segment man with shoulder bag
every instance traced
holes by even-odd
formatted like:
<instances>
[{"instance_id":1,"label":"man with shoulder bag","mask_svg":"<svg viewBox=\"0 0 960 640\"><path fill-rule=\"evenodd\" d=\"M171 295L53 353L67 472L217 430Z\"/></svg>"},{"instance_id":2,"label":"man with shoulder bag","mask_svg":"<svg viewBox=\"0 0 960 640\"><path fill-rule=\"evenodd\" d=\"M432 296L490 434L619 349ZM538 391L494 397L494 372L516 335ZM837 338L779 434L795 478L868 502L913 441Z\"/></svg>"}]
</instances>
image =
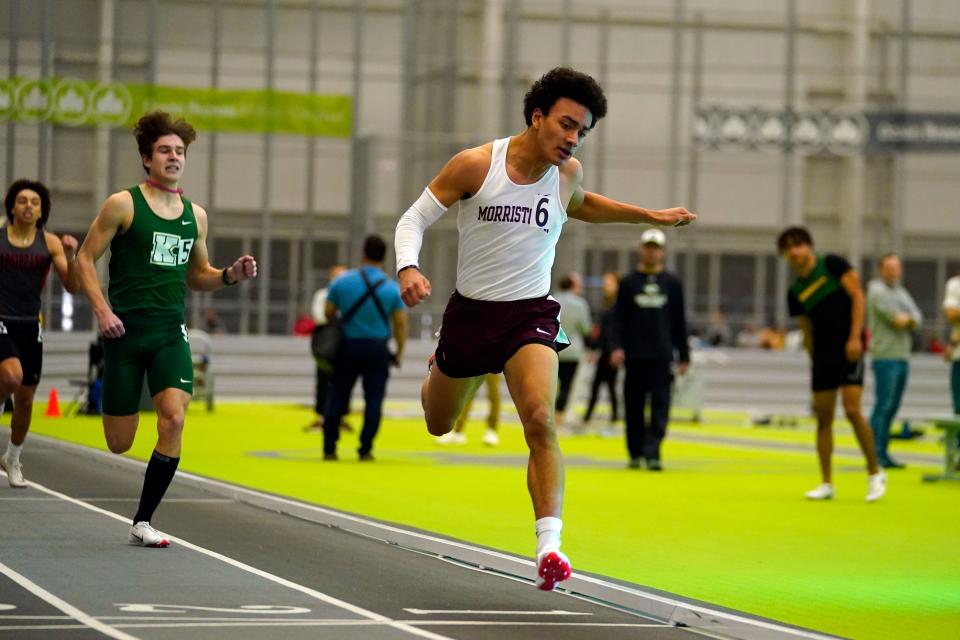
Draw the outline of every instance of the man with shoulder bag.
<instances>
[{"instance_id":1,"label":"man with shoulder bag","mask_svg":"<svg viewBox=\"0 0 960 640\"><path fill-rule=\"evenodd\" d=\"M364 240L362 266L346 273L331 284L325 305L325 314L328 321L336 321L341 338L332 358L333 368L328 399L324 411L324 460L337 460L336 446L339 435L338 426L347 410L352 389L358 378L362 376L365 404L364 419L358 452L360 461L372 461L373 442L380 424L390 364L399 366L406 340L407 320L398 284L387 277L382 268L386 250L385 242L379 235L370 235ZM398 350L392 355L387 344L392 334Z\"/></svg>"}]
</instances>

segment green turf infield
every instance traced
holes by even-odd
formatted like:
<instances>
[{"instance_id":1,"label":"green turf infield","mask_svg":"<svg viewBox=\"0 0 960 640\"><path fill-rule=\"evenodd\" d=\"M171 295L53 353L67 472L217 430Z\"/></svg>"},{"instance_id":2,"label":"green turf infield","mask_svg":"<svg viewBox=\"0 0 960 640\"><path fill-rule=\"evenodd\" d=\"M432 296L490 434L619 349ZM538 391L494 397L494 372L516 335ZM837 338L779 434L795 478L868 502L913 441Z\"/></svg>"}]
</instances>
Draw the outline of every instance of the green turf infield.
<instances>
[{"instance_id":1,"label":"green turf infield","mask_svg":"<svg viewBox=\"0 0 960 640\"><path fill-rule=\"evenodd\" d=\"M932 461L890 473L889 493L880 503L865 504L866 478L859 456L835 457L836 500L824 504L805 501L802 494L818 482L811 424L803 422L795 429L748 427L742 415L717 413L705 425L673 424L664 452L665 473L627 470L621 437L563 436L560 441L567 460L564 548L577 568L790 623L852 638L949 638L960 626L960 483L921 483L921 475L936 470L935 455L942 451L934 433L921 440L893 442L893 453L925 453ZM520 426L509 422L502 427L500 448L481 446L482 422L469 425L470 444L457 447L436 446L419 419L386 418L375 447L376 463L356 462L356 433L341 438L339 463L322 463L321 434L302 431L313 415L305 406L221 403L211 415L197 405L188 414L181 470L423 529L528 556L534 552L533 520L525 482L526 451ZM99 418L44 418L41 404L36 405L33 432L105 449ZM810 445L805 451L764 450L735 443L697 443L681 437L720 436L747 444L798 443ZM155 442L154 416L146 413L131 456L146 460ZM838 448L855 446L848 424L839 421L836 430ZM161 505L156 523L176 534L176 523L165 521ZM23 456L29 480L29 444ZM354 414L349 420L357 427L362 419Z\"/></svg>"}]
</instances>

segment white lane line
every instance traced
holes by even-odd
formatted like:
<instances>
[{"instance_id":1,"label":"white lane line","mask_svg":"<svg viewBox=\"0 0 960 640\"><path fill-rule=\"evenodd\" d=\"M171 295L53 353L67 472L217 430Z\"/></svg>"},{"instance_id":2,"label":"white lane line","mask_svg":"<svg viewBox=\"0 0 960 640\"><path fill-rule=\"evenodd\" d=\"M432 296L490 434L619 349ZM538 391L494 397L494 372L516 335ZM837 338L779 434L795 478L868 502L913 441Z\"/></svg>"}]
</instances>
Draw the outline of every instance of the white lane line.
<instances>
[{"instance_id":1,"label":"white lane line","mask_svg":"<svg viewBox=\"0 0 960 640\"><path fill-rule=\"evenodd\" d=\"M115 626L127 629L209 628L316 627L368 627L391 626L389 622L383 622L368 620L331 620L329 621L283 621L243 622L213 622L209 623L199 622L145 623L120 623ZM571 628L655 628L663 630L675 628L655 623L578 623L527 621L463 621L450 620L446 621L408 621L418 626L479 627L523 627L534 626L539 628L545 626Z\"/></svg>"},{"instance_id":2,"label":"white lane line","mask_svg":"<svg viewBox=\"0 0 960 640\"><path fill-rule=\"evenodd\" d=\"M225 622L232 623L255 622L302 622L325 623L333 622L337 623L356 622L367 623L371 621L348 618L244 618L234 617L168 616L131 616L98 616L98 619L114 621L114 625L123 626L118 623L153 622Z\"/></svg>"},{"instance_id":3,"label":"white lane line","mask_svg":"<svg viewBox=\"0 0 960 640\"><path fill-rule=\"evenodd\" d=\"M234 500L223 498L164 498L163 503L188 503L206 504L213 503L219 504L226 503L234 503ZM82 496L77 498L78 500L96 502L108 502L135 503L139 502L139 498L121 498L99 497L88 497Z\"/></svg>"},{"instance_id":4,"label":"white lane line","mask_svg":"<svg viewBox=\"0 0 960 640\"><path fill-rule=\"evenodd\" d=\"M384 626L391 621L310 618L304 619L222 618L184 617L97 616L96 620L111 621L111 626L118 629L147 628L230 627L297 626ZM528 626L595 627L666 628L663 624L655 623L572 622L518 621L461 620L413 620L393 621L418 626ZM2 616L0 623L9 620L45 620L49 621L64 620L73 620L68 616ZM8 630L13 627L0 625L0 631Z\"/></svg>"},{"instance_id":5,"label":"white lane line","mask_svg":"<svg viewBox=\"0 0 960 640\"><path fill-rule=\"evenodd\" d=\"M181 546L225 563L229 565L313 598L363 617L429 640L454 640L447 637L416 628L407 624L393 621L383 615L376 613L262 570L216 552L199 546L182 539L167 535L170 540ZM67 502L129 525L128 518L74 498L34 482L29 485L38 490Z\"/></svg>"},{"instance_id":6,"label":"white lane line","mask_svg":"<svg viewBox=\"0 0 960 640\"><path fill-rule=\"evenodd\" d=\"M547 626L557 627L600 628L654 628L665 630L679 627L673 627L659 623L638 623L568 622L522 621L476 621L466 620L462 621L456 620L426 620L422 621L409 621L419 626L528 626L542 627ZM691 630L684 627L684 631L688 632Z\"/></svg>"},{"instance_id":7,"label":"white lane line","mask_svg":"<svg viewBox=\"0 0 960 640\"><path fill-rule=\"evenodd\" d=\"M394 627L393 621L361 620L334 620L324 621L284 621L244 622L216 622L212 623L194 622L149 623L139 623L133 622L116 624L117 627L137 629L184 628L241 628L248 627L255 628L270 627L274 628L287 627Z\"/></svg>"},{"instance_id":8,"label":"white lane line","mask_svg":"<svg viewBox=\"0 0 960 640\"><path fill-rule=\"evenodd\" d=\"M0 572L5 575L20 586L53 607L63 612L81 624L117 640L139 640L138 638L118 630L96 619L44 589L15 570L0 562Z\"/></svg>"},{"instance_id":9,"label":"white lane line","mask_svg":"<svg viewBox=\"0 0 960 640\"><path fill-rule=\"evenodd\" d=\"M238 607L216 607L172 604L114 603L120 611L128 613L183 614L189 611L196 611L225 614L245 614L250 615L257 614L275 616L304 614L312 612L309 608L283 605L242 605Z\"/></svg>"},{"instance_id":10,"label":"white lane line","mask_svg":"<svg viewBox=\"0 0 960 640\"><path fill-rule=\"evenodd\" d=\"M58 631L63 630L84 629L89 627L80 624L67 624L63 625L26 625L0 626L0 632L11 631L24 631L47 630Z\"/></svg>"},{"instance_id":11,"label":"white lane line","mask_svg":"<svg viewBox=\"0 0 960 640\"><path fill-rule=\"evenodd\" d=\"M549 616L591 616L594 614L587 612L576 612L561 610L537 611L509 610L431 610L412 608L404 608L404 610L414 615L450 614L475 615L520 615Z\"/></svg>"},{"instance_id":12,"label":"white lane line","mask_svg":"<svg viewBox=\"0 0 960 640\"><path fill-rule=\"evenodd\" d=\"M165 498L163 503L182 503L213 504L234 503L237 501L224 498ZM56 502L60 501L57 497L36 496L24 495L26 496L4 497L0 497L0 501L21 502ZM86 501L105 502L135 503L139 502L139 498L120 498L98 497L88 497L82 496L76 499Z\"/></svg>"}]
</instances>

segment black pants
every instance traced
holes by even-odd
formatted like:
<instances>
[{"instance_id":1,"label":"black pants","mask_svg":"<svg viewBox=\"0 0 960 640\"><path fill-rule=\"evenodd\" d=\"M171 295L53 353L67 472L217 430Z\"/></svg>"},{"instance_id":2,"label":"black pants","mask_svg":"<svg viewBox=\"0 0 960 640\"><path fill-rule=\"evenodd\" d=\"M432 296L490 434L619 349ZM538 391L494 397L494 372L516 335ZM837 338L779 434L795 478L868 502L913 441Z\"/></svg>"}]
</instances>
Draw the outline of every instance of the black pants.
<instances>
[{"instance_id":1,"label":"black pants","mask_svg":"<svg viewBox=\"0 0 960 640\"><path fill-rule=\"evenodd\" d=\"M556 398L555 409L561 412L565 411L568 400L578 366L578 361L560 361L558 369L559 381L558 393Z\"/></svg>"},{"instance_id":2,"label":"black pants","mask_svg":"<svg viewBox=\"0 0 960 640\"><path fill-rule=\"evenodd\" d=\"M326 407L329 394L329 390L332 374L330 370L318 366L316 369L315 408L315 413L319 416L323 416L326 411Z\"/></svg>"},{"instance_id":3,"label":"black pants","mask_svg":"<svg viewBox=\"0 0 960 640\"><path fill-rule=\"evenodd\" d=\"M600 387L605 384L607 388L611 406L611 421L616 421L618 417L618 395L616 389L616 381L619 369L610 366L610 353L602 352L599 357L593 379L589 401L583 418L585 422L591 419L592 413L599 396Z\"/></svg>"},{"instance_id":4,"label":"black pants","mask_svg":"<svg viewBox=\"0 0 960 640\"><path fill-rule=\"evenodd\" d=\"M386 391L391 356L385 339L344 339L335 358L330 384L329 397L324 415L324 453L335 453L340 431L339 426L348 408L351 393L358 377L362 377L365 406L363 427L360 436L360 446L358 452L362 455L370 452L381 421L383 403Z\"/></svg>"},{"instance_id":5,"label":"black pants","mask_svg":"<svg viewBox=\"0 0 960 640\"><path fill-rule=\"evenodd\" d=\"M639 359L627 361L624 385L624 398L626 417L626 442L630 458L660 459L660 447L665 436L669 414L671 385L672 381L671 361L664 359ZM649 423L645 419L645 411L648 394L650 398L650 414Z\"/></svg>"}]
</instances>

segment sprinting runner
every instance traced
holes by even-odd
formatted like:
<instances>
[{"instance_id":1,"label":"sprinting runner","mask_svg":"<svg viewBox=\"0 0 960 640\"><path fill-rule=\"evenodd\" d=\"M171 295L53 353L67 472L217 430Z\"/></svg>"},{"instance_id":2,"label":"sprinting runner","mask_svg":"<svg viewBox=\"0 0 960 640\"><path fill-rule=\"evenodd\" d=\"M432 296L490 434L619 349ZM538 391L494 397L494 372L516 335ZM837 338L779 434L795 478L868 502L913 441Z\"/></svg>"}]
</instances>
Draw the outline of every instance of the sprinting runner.
<instances>
[{"instance_id":1,"label":"sprinting runner","mask_svg":"<svg viewBox=\"0 0 960 640\"><path fill-rule=\"evenodd\" d=\"M151 519L174 475L179 462L185 411L193 393L193 366L184 318L184 285L198 291L214 291L257 276L257 266L253 257L245 254L224 270L210 266L206 244L208 223L206 211L183 196L178 185L186 165L186 149L197 136L192 126L182 119L173 121L165 111L151 111L139 119L134 130L146 177L144 183L109 196L91 225L77 259L81 283L106 341L103 401L103 424L108 449L121 454L132 446L138 425L141 388L145 373L157 418L158 442L147 466L139 507L128 535L131 544L155 547L167 547L169 540L150 525ZM94 265L108 247L112 250L109 265L109 305L103 294Z\"/></svg>"},{"instance_id":2,"label":"sprinting runner","mask_svg":"<svg viewBox=\"0 0 960 640\"><path fill-rule=\"evenodd\" d=\"M588 133L606 113L606 99L600 86L589 76L568 68L555 68L535 82L523 100L527 128L518 135L464 150L453 157L400 219L396 233L397 268L404 302L413 307L431 294L431 284L419 268L419 255L425 229L457 202L459 238L457 284L447 306L432 366L421 392L428 432L437 437L450 431L465 402L488 373L503 372L520 417L529 449L528 484L536 520L537 587L548 591L571 575L569 559L560 551L561 519L564 485L564 467L553 420L558 374L558 351L566 345L558 320L560 305L548 295L556 243L568 216L590 223L618 222L686 225L697 218L683 207L652 211L582 190L582 166L573 156Z\"/></svg>"},{"instance_id":3,"label":"sprinting runner","mask_svg":"<svg viewBox=\"0 0 960 640\"><path fill-rule=\"evenodd\" d=\"M40 316L42 291L52 265L67 292L74 293L78 290L74 261L78 240L69 234L59 238L45 229L51 211L51 200L48 188L40 182L22 179L14 182L8 189L5 200L8 223L0 235L0 415L7 398L14 397L14 407L11 417L11 436L6 450L0 458L0 467L6 471L9 485L14 488L26 488L20 456L32 419L33 400L41 377L43 352L42 331Z\"/></svg>"}]
</instances>

